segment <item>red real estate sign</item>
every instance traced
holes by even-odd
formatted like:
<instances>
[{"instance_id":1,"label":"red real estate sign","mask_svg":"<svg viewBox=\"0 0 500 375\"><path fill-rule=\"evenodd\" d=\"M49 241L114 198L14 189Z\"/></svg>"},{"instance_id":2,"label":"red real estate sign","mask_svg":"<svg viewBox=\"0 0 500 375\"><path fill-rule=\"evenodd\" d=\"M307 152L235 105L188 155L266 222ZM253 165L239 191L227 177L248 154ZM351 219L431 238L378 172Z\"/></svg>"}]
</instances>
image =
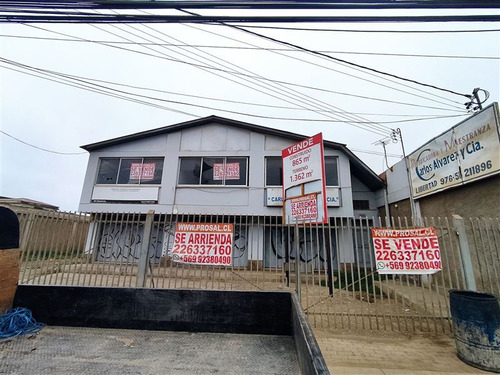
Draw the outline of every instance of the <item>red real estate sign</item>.
<instances>
[{"instance_id":1,"label":"red real estate sign","mask_svg":"<svg viewBox=\"0 0 500 375\"><path fill-rule=\"evenodd\" d=\"M171 254L173 261L187 264L216 265L230 266L232 262L233 238L233 224L205 223L177 223L176 225L173 248Z\"/></svg>"},{"instance_id":2,"label":"red real estate sign","mask_svg":"<svg viewBox=\"0 0 500 375\"><path fill-rule=\"evenodd\" d=\"M418 228L399 230L380 228L372 228L373 243L378 274L432 274L442 270L442 265L436 228L431 227Z\"/></svg>"}]
</instances>

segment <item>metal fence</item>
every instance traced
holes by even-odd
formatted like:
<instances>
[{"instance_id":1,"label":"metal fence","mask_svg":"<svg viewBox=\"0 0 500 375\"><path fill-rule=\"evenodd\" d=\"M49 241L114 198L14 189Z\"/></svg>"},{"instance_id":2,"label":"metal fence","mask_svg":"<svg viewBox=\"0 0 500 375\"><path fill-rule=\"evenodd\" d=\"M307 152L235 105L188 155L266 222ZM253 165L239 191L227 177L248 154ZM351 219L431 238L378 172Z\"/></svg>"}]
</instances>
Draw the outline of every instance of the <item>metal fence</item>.
<instances>
[{"instance_id":1,"label":"metal fence","mask_svg":"<svg viewBox=\"0 0 500 375\"><path fill-rule=\"evenodd\" d=\"M242 290L293 290L299 294L303 307L312 325L324 330L359 329L411 332L451 333L448 293L449 289L465 289L471 273L478 290L500 295L500 223L498 219L426 218L415 223L405 218L392 218L392 228L410 228L419 225L432 226L437 229L443 270L433 275L380 275L376 270L371 234L371 228L382 226L380 218L331 218L328 224L321 225L283 226L281 217L202 215L185 215L121 213L97 213L93 214L27 211L19 213L22 251L20 283L27 284ZM172 254L176 223L231 223L234 228L231 264L226 266L189 265L172 261ZM470 269L464 266L463 250L468 250L471 260Z\"/></svg>"}]
</instances>

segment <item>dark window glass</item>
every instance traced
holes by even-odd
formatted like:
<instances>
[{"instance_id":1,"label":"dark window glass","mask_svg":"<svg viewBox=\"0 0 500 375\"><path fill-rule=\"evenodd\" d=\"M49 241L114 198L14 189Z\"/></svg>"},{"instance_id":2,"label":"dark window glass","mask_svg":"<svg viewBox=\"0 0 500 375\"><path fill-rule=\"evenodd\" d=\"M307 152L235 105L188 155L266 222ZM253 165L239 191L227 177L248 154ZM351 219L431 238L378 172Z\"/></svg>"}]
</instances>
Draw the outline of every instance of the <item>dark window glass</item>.
<instances>
[{"instance_id":1,"label":"dark window glass","mask_svg":"<svg viewBox=\"0 0 500 375\"><path fill-rule=\"evenodd\" d=\"M282 157L266 157L266 186L282 186L282 173L283 175L282 166Z\"/></svg>"},{"instance_id":2,"label":"dark window glass","mask_svg":"<svg viewBox=\"0 0 500 375\"><path fill-rule=\"evenodd\" d=\"M325 168L326 186L339 186L338 178L337 157L325 157Z\"/></svg>"},{"instance_id":3,"label":"dark window glass","mask_svg":"<svg viewBox=\"0 0 500 375\"><path fill-rule=\"evenodd\" d=\"M141 173L142 158L138 158L136 159L122 159L118 179L118 184L139 184Z\"/></svg>"},{"instance_id":4,"label":"dark window glass","mask_svg":"<svg viewBox=\"0 0 500 375\"><path fill-rule=\"evenodd\" d=\"M248 158L226 158L207 157L205 158L180 158L179 185L241 185L248 185Z\"/></svg>"},{"instance_id":5,"label":"dark window glass","mask_svg":"<svg viewBox=\"0 0 500 375\"><path fill-rule=\"evenodd\" d=\"M105 158L100 161L97 184L161 184L163 168L163 158L116 158L112 159Z\"/></svg>"},{"instance_id":6,"label":"dark window glass","mask_svg":"<svg viewBox=\"0 0 500 375\"><path fill-rule=\"evenodd\" d=\"M97 180L97 184L116 184L117 178L120 159L101 159L99 169Z\"/></svg>"},{"instance_id":7,"label":"dark window glass","mask_svg":"<svg viewBox=\"0 0 500 375\"><path fill-rule=\"evenodd\" d=\"M247 158L226 158L225 173L225 185L247 185Z\"/></svg>"},{"instance_id":8,"label":"dark window glass","mask_svg":"<svg viewBox=\"0 0 500 375\"><path fill-rule=\"evenodd\" d=\"M206 185L222 185L224 181L224 158L203 158L202 171L201 180L201 184Z\"/></svg>"},{"instance_id":9,"label":"dark window glass","mask_svg":"<svg viewBox=\"0 0 500 375\"><path fill-rule=\"evenodd\" d=\"M367 200L353 200L353 209L356 210L369 210L369 201Z\"/></svg>"},{"instance_id":10,"label":"dark window glass","mask_svg":"<svg viewBox=\"0 0 500 375\"><path fill-rule=\"evenodd\" d=\"M142 172L141 177L140 184L161 184L162 175L163 167L163 159L155 158L144 158L143 161Z\"/></svg>"},{"instance_id":11,"label":"dark window glass","mask_svg":"<svg viewBox=\"0 0 500 375\"><path fill-rule=\"evenodd\" d=\"M179 184L194 184L196 185L200 184L201 158L181 158L180 161Z\"/></svg>"}]
</instances>

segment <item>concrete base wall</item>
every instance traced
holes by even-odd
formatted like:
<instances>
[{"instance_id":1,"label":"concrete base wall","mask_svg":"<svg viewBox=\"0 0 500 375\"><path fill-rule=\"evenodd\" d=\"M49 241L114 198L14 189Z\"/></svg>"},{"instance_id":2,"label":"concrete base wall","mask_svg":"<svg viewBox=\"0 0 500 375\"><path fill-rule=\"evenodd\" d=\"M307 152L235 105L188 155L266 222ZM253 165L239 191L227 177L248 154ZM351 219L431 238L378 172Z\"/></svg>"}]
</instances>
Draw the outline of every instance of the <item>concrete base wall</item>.
<instances>
[{"instance_id":1,"label":"concrete base wall","mask_svg":"<svg viewBox=\"0 0 500 375\"><path fill-rule=\"evenodd\" d=\"M291 305L290 293L281 292L247 292L126 288L20 285L13 305L29 308L37 320L50 325L161 330L180 331L291 335L290 317Z\"/></svg>"}]
</instances>

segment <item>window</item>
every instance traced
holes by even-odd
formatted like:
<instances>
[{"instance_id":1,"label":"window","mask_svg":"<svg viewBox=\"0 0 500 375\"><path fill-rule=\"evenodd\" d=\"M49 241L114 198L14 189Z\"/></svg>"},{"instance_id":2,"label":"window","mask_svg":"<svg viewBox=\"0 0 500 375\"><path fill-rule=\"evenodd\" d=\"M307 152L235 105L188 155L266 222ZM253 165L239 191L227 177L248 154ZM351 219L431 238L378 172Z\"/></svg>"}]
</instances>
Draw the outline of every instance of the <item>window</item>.
<instances>
[{"instance_id":1,"label":"window","mask_svg":"<svg viewBox=\"0 0 500 375\"><path fill-rule=\"evenodd\" d=\"M327 156L325 158L325 168L326 186L339 186L338 174L337 157Z\"/></svg>"},{"instance_id":2,"label":"window","mask_svg":"<svg viewBox=\"0 0 500 375\"><path fill-rule=\"evenodd\" d=\"M266 182L266 186L282 186L282 161L281 157L266 157L266 174L265 178ZM333 156L325 156L325 166L326 186L339 186L338 175L337 157Z\"/></svg>"},{"instance_id":3,"label":"window","mask_svg":"<svg viewBox=\"0 0 500 375\"><path fill-rule=\"evenodd\" d=\"M195 158L180 158L180 163L178 185L210 185L233 186L248 186L247 172L248 168L248 158L244 157L197 157Z\"/></svg>"},{"instance_id":4,"label":"window","mask_svg":"<svg viewBox=\"0 0 500 375\"><path fill-rule=\"evenodd\" d=\"M163 158L102 158L100 162L96 184L138 184L142 185L151 184L161 184L163 165Z\"/></svg>"},{"instance_id":5,"label":"window","mask_svg":"<svg viewBox=\"0 0 500 375\"><path fill-rule=\"evenodd\" d=\"M356 210L368 210L370 209L369 204L369 200L353 200L353 209Z\"/></svg>"},{"instance_id":6,"label":"window","mask_svg":"<svg viewBox=\"0 0 500 375\"><path fill-rule=\"evenodd\" d=\"M266 177L265 175L266 182L266 186L282 186L282 173L283 175L282 166L282 157L266 157Z\"/></svg>"}]
</instances>

